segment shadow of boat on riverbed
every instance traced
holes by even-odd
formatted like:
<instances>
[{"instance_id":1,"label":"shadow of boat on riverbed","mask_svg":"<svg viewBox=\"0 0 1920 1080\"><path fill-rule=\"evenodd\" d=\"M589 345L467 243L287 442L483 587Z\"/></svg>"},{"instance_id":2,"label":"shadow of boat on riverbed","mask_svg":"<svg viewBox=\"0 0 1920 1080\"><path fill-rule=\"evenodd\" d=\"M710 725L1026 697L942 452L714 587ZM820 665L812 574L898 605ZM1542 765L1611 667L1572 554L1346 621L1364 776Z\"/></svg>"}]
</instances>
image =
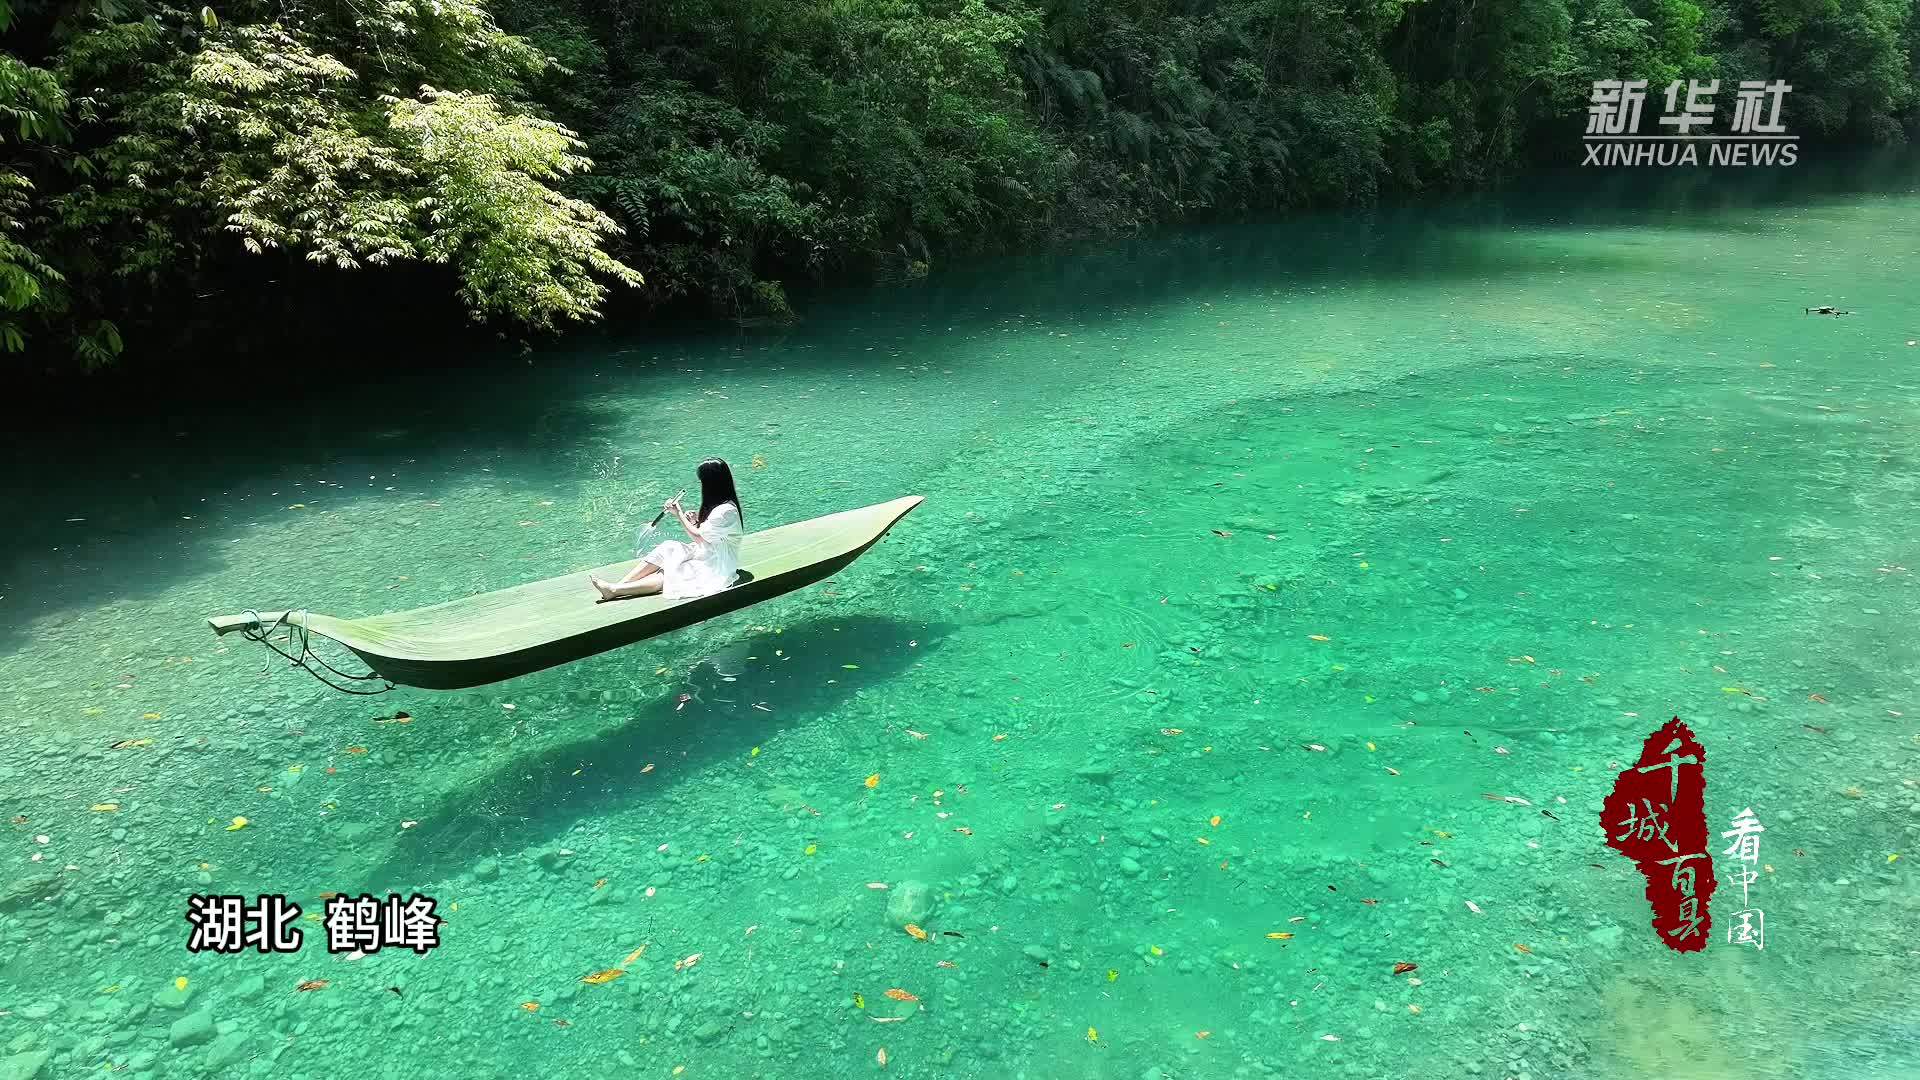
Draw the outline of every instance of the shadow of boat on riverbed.
<instances>
[{"instance_id":1,"label":"shadow of boat on riverbed","mask_svg":"<svg viewBox=\"0 0 1920 1080\"><path fill-rule=\"evenodd\" d=\"M457 876L485 859L498 859L504 874L564 845L581 822L619 816L652 799L661 789L723 760L739 761L779 732L826 717L864 690L896 677L937 649L956 626L860 616L845 619L824 617L756 639L729 683L713 662L702 662L683 685L639 707L628 720L530 755L509 753L481 775L447 792L439 808L396 837L390 851L366 874L364 889L376 896L398 891L402 896ZM623 840L593 853L601 859L639 853ZM618 826L594 834L595 838L623 831Z\"/></svg>"}]
</instances>

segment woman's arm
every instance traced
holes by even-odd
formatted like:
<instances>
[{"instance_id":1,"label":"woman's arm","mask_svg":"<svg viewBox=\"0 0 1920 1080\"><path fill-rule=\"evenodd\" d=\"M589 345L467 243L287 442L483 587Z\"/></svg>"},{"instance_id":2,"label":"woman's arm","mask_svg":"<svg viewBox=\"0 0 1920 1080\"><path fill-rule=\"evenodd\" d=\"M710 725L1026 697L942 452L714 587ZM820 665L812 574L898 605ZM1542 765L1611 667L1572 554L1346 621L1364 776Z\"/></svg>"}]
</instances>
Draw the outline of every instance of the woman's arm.
<instances>
[{"instance_id":1,"label":"woman's arm","mask_svg":"<svg viewBox=\"0 0 1920 1080\"><path fill-rule=\"evenodd\" d=\"M701 535L697 524L689 514L676 502L674 506L674 512L680 523L692 542L699 544L705 544L705 538Z\"/></svg>"}]
</instances>

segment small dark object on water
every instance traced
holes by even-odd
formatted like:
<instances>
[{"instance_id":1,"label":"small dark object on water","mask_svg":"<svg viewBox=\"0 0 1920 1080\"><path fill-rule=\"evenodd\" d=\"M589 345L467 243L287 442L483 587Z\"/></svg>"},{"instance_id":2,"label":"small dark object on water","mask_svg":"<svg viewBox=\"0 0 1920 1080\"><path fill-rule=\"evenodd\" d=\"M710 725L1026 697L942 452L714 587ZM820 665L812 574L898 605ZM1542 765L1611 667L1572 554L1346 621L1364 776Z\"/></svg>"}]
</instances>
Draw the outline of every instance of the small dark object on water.
<instances>
[{"instance_id":1,"label":"small dark object on water","mask_svg":"<svg viewBox=\"0 0 1920 1080\"><path fill-rule=\"evenodd\" d=\"M1044 969L1050 968L1050 962L1043 960L1038 962L1040 967Z\"/></svg>"},{"instance_id":2,"label":"small dark object on water","mask_svg":"<svg viewBox=\"0 0 1920 1080\"><path fill-rule=\"evenodd\" d=\"M1331 891L1336 891L1337 893L1337 888L1331 884L1326 887Z\"/></svg>"},{"instance_id":3,"label":"small dark object on water","mask_svg":"<svg viewBox=\"0 0 1920 1080\"><path fill-rule=\"evenodd\" d=\"M393 986L391 986L386 989L398 995L403 995L402 988Z\"/></svg>"},{"instance_id":4,"label":"small dark object on water","mask_svg":"<svg viewBox=\"0 0 1920 1080\"><path fill-rule=\"evenodd\" d=\"M1540 812L1545 816L1555 820L1559 820L1556 815L1554 815L1549 811L1544 809Z\"/></svg>"},{"instance_id":5,"label":"small dark object on water","mask_svg":"<svg viewBox=\"0 0 1920 1080\"><path fill-rule=\"evenodd\" d=\"M1803 724L1803 728L1816 733L1823 734L1827 734L1829 729L1813 725Z\"/></svg>"},{"instance_id":6,"label":"small dark object on water","mask_svg":"<svg viewBox=\"0 0 1920 1080\"><path fill-rule=\"evenodd\" d=\"M958 938L964 938L963 933L952 931L942 931L942 935Z\"/></svg>"},{"instance_id":7,"label":"small dark object on water","mask_svg":"<svg viewBox=\"0 0 1920 1080\"><path fill-rule=\"evenodd\" d=\"M1449 864L1437 858L1434 858L1429 861L1435 865L1442 868L1449 868Z\"/></svg>"},{"instance_id":8,"label":"small dark object on water","mask_svg":"<svg viewBox=\"0 0 1920 1080\"><path fill-rule=\"evenodd\" d=\"M1834 315L1851 315L1852 311L1839 310L1831 306L1822 306L1818 307L1804 309L1804 313L1811 314Z\"/></svg>"}]
</instances>

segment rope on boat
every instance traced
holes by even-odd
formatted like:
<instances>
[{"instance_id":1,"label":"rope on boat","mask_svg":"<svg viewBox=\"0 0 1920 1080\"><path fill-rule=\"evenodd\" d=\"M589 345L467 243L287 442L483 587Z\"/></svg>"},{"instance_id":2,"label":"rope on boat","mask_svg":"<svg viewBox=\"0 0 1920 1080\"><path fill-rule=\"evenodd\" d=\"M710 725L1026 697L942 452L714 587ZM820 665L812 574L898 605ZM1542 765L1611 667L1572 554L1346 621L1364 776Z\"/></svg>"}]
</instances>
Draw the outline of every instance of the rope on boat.
<instances>
[{"instance_id":1,"label":"rope on boat","mask_svg":"<svg viewBox=\"0 0 1920 1080\"><path fill-rule=\"evenodd\" d=\"M262 628L262 617L256 609L247 609L244 613L250 622L240 630L245 638L262 644L336 691L359 696L371 696L394 690L396 686L375 671L357 675L339 671L311 649L311 631L305 626L304 611L299 612L303 617L299 623L290 622L290 616L295 612L282 612L270 627ZM307 664L309 658L340 678L351 681L369 681L378 679L387 683L383 688L376 690L364 690L336 685ZM280 649L270 639L283 625L288 628L290 646L297 640L301 652L296 656Z\"/></svg>"}]
</instances>

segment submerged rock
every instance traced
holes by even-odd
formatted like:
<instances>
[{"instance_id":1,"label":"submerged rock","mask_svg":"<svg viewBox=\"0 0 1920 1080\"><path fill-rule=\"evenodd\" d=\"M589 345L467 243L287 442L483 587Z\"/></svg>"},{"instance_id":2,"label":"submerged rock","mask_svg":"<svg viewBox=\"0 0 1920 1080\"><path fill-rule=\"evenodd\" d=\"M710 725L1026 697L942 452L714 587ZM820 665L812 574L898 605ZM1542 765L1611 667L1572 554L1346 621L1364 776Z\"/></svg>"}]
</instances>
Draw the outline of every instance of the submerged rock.
<instances>
[{"instance_id":1,"label":"submerged rock","mask_svg":"<svg viewBox=\"0 0 1920 1080\"><path fill-rule=\"evenodd\" d=\"M184 1047L202 1044L211 1041L216 1033L210 1010L201 1010L175 1022L169 1029L169 1040L174 1047Z\"/></svg>"},{"instance_id":2,"label":"submerged rock","mask_svg":"<svg viewBox=\"0 0 1920 1080\"><path fill-rule=\"evenodd\" d=\"M15 1055L0 1060L0 1080L35 1080L42 1075L42 1071L51 1057L51 1051L40 1050Z\"/></svg>"},{"instance_id":3,"label":"submerged rock","mask_svg":"<svg viewBox=\"0 0 1920 1080\"><path fill-rule=\"evenodd\" d=\"M924 922L931 913L934 899L931 887L922 881L908 880L899 883L890 893L887 909L887 916L890 923L897 925Z\"/></svg>"}]
</instances>

